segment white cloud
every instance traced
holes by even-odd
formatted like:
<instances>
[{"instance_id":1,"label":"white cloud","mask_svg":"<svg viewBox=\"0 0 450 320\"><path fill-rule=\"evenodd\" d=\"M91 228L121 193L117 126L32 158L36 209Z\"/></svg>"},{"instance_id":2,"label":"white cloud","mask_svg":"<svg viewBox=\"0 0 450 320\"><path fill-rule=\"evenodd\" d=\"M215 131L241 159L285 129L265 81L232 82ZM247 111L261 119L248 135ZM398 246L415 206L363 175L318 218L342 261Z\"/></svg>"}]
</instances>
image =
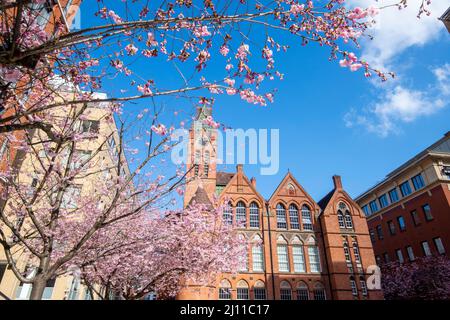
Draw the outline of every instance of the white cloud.
<instances>
[{"instance_id":1,"label":"white cloud","mask_svg":"<svg viewBox=\"0 0 450 320\"><path fill-rule=\"evenodd\" d=\"M425 91L408 89L401 85L398 85L391 89L385 89L379 101L370 106L361 112L353 109L345 115L344 120L347 127L363 126L367 131L375 133L382 137L385 137L392 133L398 132L400 124L414 121L419 117L432 115L437 112L448 104L448 97L450 94L450 89L448 84L450 80L450 64L432 69L432 71L436 77L436 82Z\"/></svg>"},{"instance_id":2,"label":"white cloud","mask_svg":"<svg viewBox=\"0 0 450 320\"><path fill-rule=\"evenodd\" d=\"M411 83L404 72L396 77L381 85L375 81L371 81L379 93L377 100L362 110L353 108L345 115L344 120L347 127L362 126L368 131L385 137L392 133L396 133L400 131L401 124L412 122L420 117L432 115L447 105L450 92L450 63L439 67L429 68L435 77L435 82L425 89L418 89L410 87L404 83ZM402 64L405 60L404 53L411 47L426 45L439 38L440 34L445 34L446 30L441 21L437 19L447 9L448 5L447 1L434 0L429 8L432 12L431 16L422 15L421 19L416 18L422 0L408 0L408 5L406 9L387 8L380 11L376 26L369 30L369 34L373 36L373 40L361 40L362 51L361 56L373 66L384 71L393 71L397 73L401 70L406 70ZM381 0L377 2L364 0L348 0L351 6L367 7L373 5L379 7L397 2L394 0Z\"/></svg>"},{"instance_id":3,"label":"white cloud","mask_svg":"<svg viewBox=\"0 0 450 320\"><path fill-rule=\"evenodd\" d=\"M422 15L421 19L416 18L422 0L408 0L408 5L405 9L399 10L395 7L386 8L380 11L380 14L376 18L377 23L369 30L369 34L373 36L373 40L362 40L362 58L366 60L373 66L388 71L393 68L393 64L400 53L413 46L422 46L438 38L439 34L447 31L438 19L448 7L448 2L440 0L433 0L430 6L431 16ZM356 6L367 7L371 5L381 7L397 2L394 0L382 0L378 1L356 0L350 0L349 5Z\"/></svg>"}]
</instances>

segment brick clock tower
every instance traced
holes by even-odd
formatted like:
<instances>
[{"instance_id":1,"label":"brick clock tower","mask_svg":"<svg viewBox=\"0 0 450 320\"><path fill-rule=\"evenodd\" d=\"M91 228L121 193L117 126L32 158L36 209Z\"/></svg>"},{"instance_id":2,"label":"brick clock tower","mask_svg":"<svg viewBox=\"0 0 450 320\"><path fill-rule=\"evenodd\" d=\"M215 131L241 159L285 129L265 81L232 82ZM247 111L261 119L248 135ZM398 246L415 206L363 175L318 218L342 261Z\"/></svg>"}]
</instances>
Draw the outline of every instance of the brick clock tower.
<instances>
[{"instance_id":1,"label":"brick clock tower","mask_svg":"<svg viewBox=\"0 0 450 320\"><path fill-rule=\"evenodd\" d=\"M229 210L223 214L226 222L235 224L238 231L249 241L249 247L246 267L235 274L220 274L214 283L207 286L185 283L177 299L243 300L371 300L383 298L381 290L370 288L367 284L369 266L376 265L365 216L360 208L344 190L339 176L333 176L334 188L317 203L289 171L279 184L273 186L274 193L267 200L258 192L255 178L248 179L241 165L237 165L235 172L225 172L217 171L217 130L207 125L205 119L211 115L211 108L199 108L189 133L187 168L188 172L184 201L184 206L194 203L202 203L211 206L216 202L229 201Z\"/></svg>"}]
</instances>

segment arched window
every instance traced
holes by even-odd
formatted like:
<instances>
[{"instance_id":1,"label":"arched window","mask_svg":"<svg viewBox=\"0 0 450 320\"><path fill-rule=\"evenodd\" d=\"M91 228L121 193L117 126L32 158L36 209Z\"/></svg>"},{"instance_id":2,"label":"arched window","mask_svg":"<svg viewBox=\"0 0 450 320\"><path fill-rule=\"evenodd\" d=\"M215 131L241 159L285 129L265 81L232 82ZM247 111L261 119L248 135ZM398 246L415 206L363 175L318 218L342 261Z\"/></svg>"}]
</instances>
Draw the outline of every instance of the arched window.
<instances>
[{"instance_id":1,"label":"arched window","mask_svg":"<svg viewBox=\"0 0 450 320\"><path fill-rule=\"evenodd\" d=\"M353 240L352 247L353 245L353 250L355 258L355 260L357 263L361 263L361 259L360 254L358 243L357 244L356 240Z\"/></svg>"},{"instance_id":2,"label":"arched window","mask_svg":"<svg viewBox=\"0 0 450 320\"><path fill-rule=\"evenodd\" d=\"M280 284L280 300L292 300L292 292L291 285L286 281L282 281Z\"/></svg>"},{"instance_id":3,"label":"arched window","mask_svg":"<svg viewBox=\"0 0 450 320\"><path fill-rule=\"evenodd\" d=\"M224 279L224 280L221 281L219 289L219 300L231 300L231 285L229 281Z\"/></svg>"},{"instance_id":4,"label":"arched window","mask_svg":"<svg viewBox=\"0 0 450 320\"><path fill-rule=\"evenodd\" d=\"M236 222L237 226L245 226L246 224L246 208L244 202L240 201L237 203L236 210Z\"/></svg>"},{"instance_id":5,"label":"arched window","mask_svg":"<svg viewBox=\"0 0 450 320\"><path fill-rule=\"evenodd\" d=\"M303 229L306 230L313 230L312 225L312 221L310 208L306 205L303 205L302 208L302 219Z\"/></svg>"},{"instance_id":6,"label":"arched window","mask_svg":"<svg viewBox=\"0 0 450 320\"><path fill-rule=\"evenodd\" d=\"M255 272L260 272L264 271L264 262L263 249L261 236L257 235L253 238L252 249L252 271Z\"/></svg>"},{"instance_id":7,"label":"arched window","mask_svg":"<svg viewBox=\"0 0 450 320\"><path fill-rule=\"evenodd\" d=\"M290 229L300 229L298 213L298 209L296 205L295 204L291 204L289 207Z\"/></svg>"},{"instance_id":8,"label":"arched window","mask_svg":"<svg viewBox=\"0 0 450 320\"><path fill-rule=\"evenodd\" d=\"M287 228L286 215L286 211L284 205L283 206L280 202L276 207L277 226L277 228L281 229L285 229Z\"/></svg>"},{"instance_id":9,"label":"arched window","mask_svg":"<svg viewBox=\"0 0 450 320\"><path fill-rule=\"evenodd\" d=\"M315 285L314 290L314 300L326 300L325 290L323 285L321 283L317 282Z\"/></svg>"},{"instance_id":10,"label":"arched window","mask_svg":"<svg viewBox=\"0 0 450 320\"><path fill-rule=\"evenodd\" d=\"M339 227L341 228L345 228L344 216L341 210L338 210L337 216L338 216Z\"/></svg>"},{"instance_id":11,"label":"arched window","mask_svg":"<svg viewBox=\"0 0 450 320\"><path fill-rule=\"evenodd\" d=\"M266 300L266 291L264 282L263 282L259 280L255 283L253 290L254 292L254 300Z\"/></svg>"},{"instance_id":12,"label":"arched window","mask_svg":"<svg viewBox=\"0 0 450 320\"><path fill-rule=\"evenodd\" d=\"M357 287L356 282L353 277L350 277L350 284L352 292L353 297L358 295L358 291Z\"/></svg>"},{"instance_id":13,"label":"arched window","mask_svg":"<svg viewBox=\"0 0 450 320\"><path fill-rule=\"evenodd\" d=\"M277 241L277 250L278 266L279 272L289 272L289 265L288 248L286 240L281 236L280 236Z\"/></svg>"},{"instance_id":14,"label":"arched window","mask_svg":"<svg viewBox=\"0 0 450 320\"><path fill-rule=\"evenodd\" d=\"M250 213L249 211L250 219L250 227L253 228L259 228L259 207L257 203L256 202L252 202L250 205Z\"/></svg>"},{"instance_id":15,"label":"arched window","mask_svg":"<svg viewBox=\"0 0 450 320\"><path fill-rule=\"evenodd\" d=\"M231 203L227 203L224 208L223 211L223 219L226 224L232 225L233 219L233 211Z\"/></svg>"},{"instance_id":16,"label":"arched window","mask_svg":"<svg viewBox=\"0 0 450 320\"><path fill-rule=\"evenodd\" d=\"M361 289L363 296L367 296L368 293L367 288L367 284L365 278L362 276L360 276L360 283Z\"/></svg>"},{"instance_id":17,"label":"arched window","mask_svg":"<svg viewBox=\"0 0 450 320\"><path fill-rule=\"evenodd\" d=\"M209 173L210 157L210 153L209 151L205 151L204 157L204 161L203 174L207 177Z\"/></svg>"},{"instance_id":18,"label":"arched window","mask_svg":"<svg viewBox=\"0 0 450 320\"><path fill-rule=\"evenodd\" d=\"M248 284L246 281L242 280L240 280L237 285L237 300L249 300L249 289Z\"/></svg>"},{"instance_id":19,"label":"arched window","mask_svg":"<svg viewBox=\"0 0 450 320\"><path fill-rule=\"evenodd\" d=\"M344 222L345 226L344 227L341 226L341 222L339 222L340 227L343 228L345 227L346 228L352 229L353 228L353 224L351 214L349 210L347 205L343 202L340 202L338 206L338 220L339 218L339 212L340 210L341 214L343 213L344 218Z\"/></svg>"},{"instance_id":20,"label":"arched window","mask_svg":"<svg viewBox=\"0 0 450 320\"><path fill-rule=\"evenodd\" d=\"M296 289L297 296L297 300L309 300L309 293L308 286L303 282L299 282L297 286L297 291Z\"/></svg>"}]
</instances>

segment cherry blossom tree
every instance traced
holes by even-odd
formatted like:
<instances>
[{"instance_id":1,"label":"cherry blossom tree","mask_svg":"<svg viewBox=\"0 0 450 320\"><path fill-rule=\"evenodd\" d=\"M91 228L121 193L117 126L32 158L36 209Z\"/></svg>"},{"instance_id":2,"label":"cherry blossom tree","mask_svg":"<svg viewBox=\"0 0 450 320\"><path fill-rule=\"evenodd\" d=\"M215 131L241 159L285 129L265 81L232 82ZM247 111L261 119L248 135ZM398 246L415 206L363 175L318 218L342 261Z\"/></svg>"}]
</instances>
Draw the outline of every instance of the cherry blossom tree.
<instances>
[{"instance_id":1,"label":"cherry blossom tree","mask_svg":"<svg viewBox=\"0 0 450 320\"><path fill-rule=\"evenodd\" d=\"M413 262L403 264L396 262L387 264L382 267L382 286L385 298L389 300L446 300L450 299L450 260L444 256L431 256L417 259Z\"/></svg>"},{"instance_id":2,"label":"cherry blossom tree","mask_svg":"<svg viewBox=\"0 0 450 320\"><path fill-rule=\"evenodd\" d=\"M86 256L80 256L77 262L81 270L81 277L96 296L106 299L117 298L128 299L140 299L151 293L156 293L159 299L174 298L182 285L190 281L200 284L207 284L216 280L215 276L221 272L236 272L240 259L245 253L243 242L228 224L222 222L222 209L212 209L200 204L190 206L184 210L164 212L144 212L140 215L121 222L92 239Z\"/></svg>"},{"instance_id":3,"label":"cherry blossom tree","mask_svg":"<svg viewBox=\"0 0 450 320\"><path fill-rule=\"evenodd\" d=\"M344 0L311 1L278 0L274 1L232 0L223 1L203 0L179 0L151 2L145 0L107 1L99 0L95 16L85 17L91 24L80 30L71 30L67 20L67 1L59 1L53 8L44 0L2 1L0 23L0 99L5 115L0 118L0 132L39 126L38 113L47 109L72 104L109 101L120 102L171 95L187 97L194 93L202 98L212 100L215 94L235 95L252 104L266 105L274 99L275 91L264 84L284 75L275 66L275 55L289 48L277 40L285 33L298 40L300 46L315 43L329 50L331 60L338 59L340 65L352 71L362 70L367 77L375 74L385 81L391 73L373 69L353 52L359 45L359 39L370 36L368 30L380 9L401 8L407 5L407 0L380 8L375 5L367 8L352 7ZM58 99L49 82L55 74L79 86L83 92L97 91L112 81L120 86L115 95L105 99L96 99L81 93L69 101ZM161 80L159 74L151 72L155 65L167 64L167 72L177 76L179 80L168 84ZM429 0L423 0L418 14L426 13ZM47 8L55 13L48 18ZM221 73L208 70L222 68ZM148 72L140 68L144 63Z\"/></svg>"}]
</instances>

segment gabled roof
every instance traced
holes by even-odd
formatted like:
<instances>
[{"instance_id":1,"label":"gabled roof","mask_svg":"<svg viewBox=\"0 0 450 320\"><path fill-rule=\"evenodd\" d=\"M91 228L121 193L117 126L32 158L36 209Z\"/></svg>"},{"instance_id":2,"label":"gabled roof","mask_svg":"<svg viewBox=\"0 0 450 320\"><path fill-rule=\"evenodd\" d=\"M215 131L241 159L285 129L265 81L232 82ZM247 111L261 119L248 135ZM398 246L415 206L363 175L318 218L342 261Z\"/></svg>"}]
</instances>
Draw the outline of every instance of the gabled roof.
<instances>
[{"instance_id":1,"label":"gabled roof","mask_svg":"<svg viewBox=\"0 0 450 320\"><path fill-rule=\"evenodd\" d=\"M214 207L213 206L209 198L207 193L202 187L198 187L194 195L189 202L188 206L194 204L202 204L206 205L208 209L212 209Z\"/></svg>"},{"instance_id":2,"label":"gabled roof","mask_svg":"<svg viewBox=\"0 0 450 320\"><path fill-rule=\"evenodd\" d=\"M236 174L234 173L222 172L218 171L216 175L216 185L219 186L226 186L233 177Z\"/></svg>"},{"instance_id":3,"label":"gabled roof","mask_svg":"<svg viewBox=\"0 0 450 320\"><path fill-rule=\"evenodd\" d=\"M318 202L319 207L323 210L328 206L328 204L332 198L336 190L337 189L332 189L331 191L320 200Z\"/></svg>"},{"instance_id":4,"label":"gabled roof","mask_svg":"<svg viewBox=\"0 0 450 320\"><path fill-rule=\"evenodd\" d=\"M274 196L277 195L282 186L286 183L286 181L290 179L303 193L311 202L315 204L316 203L314 199L310 196L302 186L295 178L290 172L288 172L279 184L275 190L272 194L269 199L270 202Z\"/></svg>"}]
</instances>

